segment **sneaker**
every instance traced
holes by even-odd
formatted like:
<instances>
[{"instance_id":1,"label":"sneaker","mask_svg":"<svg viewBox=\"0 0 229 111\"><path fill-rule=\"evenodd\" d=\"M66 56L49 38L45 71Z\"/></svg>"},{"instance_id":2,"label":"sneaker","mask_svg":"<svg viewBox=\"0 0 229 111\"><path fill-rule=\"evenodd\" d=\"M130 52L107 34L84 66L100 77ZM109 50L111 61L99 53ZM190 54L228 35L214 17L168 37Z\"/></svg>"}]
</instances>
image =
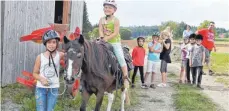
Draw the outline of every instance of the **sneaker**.
<instances>
[{"instance_id":1,"label":"sneaker","mask_svg":"<svg viewBox=\"0 0 229 111\"><path fill-rule=\"evenodd\" d=\"M197 88L201 89L199 90L204 90L204 87L203 89L199 83L197 86Z\"/></svg>"},{"instance_id":2,"label":"sneaker","mask_svg":"<svg viewBox=\"0 0 229 111\"><path fill-rule=\"evenodd\" d=\"M144 84L142 84L141 87L143 89L148 89L148 86Z\"/></svg>"},{"instance_id":3,"label":"sneaker","mask_svg":"<svg viewBox=\"0 0 229 111\"><path fill-rule=\"evenodd\" d=\"M188 79L187 84L191 84L191 80L190 82Z\"/></svg>"},{"instance_id":4,"label":"sneaker","mask_svg":"<svg viewBox=\"0 0 229 111\"><path fill-rule=\"evenodd\" d=\"M151 84L150 87L151 88L155 89L156 88L154 84Z\"/></svg>"},{"instance_id":5,"label":"sneaker","mask_svg":"<svg viewBox=\"0 0 229 111\"><path fill-rule=\"evenodd\" d=\"M179 80L179 83L182 84L182 80Z\"/></svg>"},{"instance_id":6,"label":"sneaker","mask_svg":"<svg viewBox=\"0 0 229 111\"><path fill-rule=\"evenodd\" d=\"M202 75L208 75L206 73L202 71Z\"/></svg>"},{"instance_id":7,"label":"sneaker","mask_svg":"<svg viewBox=\"0 0 229 111\"><path fill-rule=\"evenodd\" d=\"M132 83L131 88L135 88L135 85L133 84Z\"/></svg>"},{"instance_id":8,"label":"sneaker","mask_svg":"<svg viewBox=\"0 0 229 111\"><path fill-rule=\"evenodd\" d=\"M209 74L211 77L214 73L212 70L209 70Z\"/></svg>"},{"instance_id":9,"label":"sneaker","mask_svg":"<svg viewBox=\"0 0 229 111\"><path fill-rule=\"evenodd\" d=\"M156 86L160 87L166 87L166 84L162 83L161 83Z\"/></svg>"}]
</instances>

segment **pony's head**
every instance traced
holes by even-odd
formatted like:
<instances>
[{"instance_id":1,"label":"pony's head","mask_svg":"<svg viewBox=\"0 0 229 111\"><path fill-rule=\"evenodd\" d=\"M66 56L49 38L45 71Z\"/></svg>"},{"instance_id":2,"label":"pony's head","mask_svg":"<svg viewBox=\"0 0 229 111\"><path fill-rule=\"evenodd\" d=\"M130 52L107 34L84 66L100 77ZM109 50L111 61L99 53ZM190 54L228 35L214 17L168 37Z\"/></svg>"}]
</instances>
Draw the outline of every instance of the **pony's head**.
<instances>
[{"instance_id":1,"label":"pony's head","mask_svg":"<svg viewBox=\"0 0 229 111\"><path fill-rule=\"evenodd\" d=\"M83 45L84 43L84 39L82 35L81 34L79 39L76 39L72 41L68 40L68 38L66 37L64 37L64 41L65 45L64 46L66 53L65 60L66 58L66 70L67 74L66 75L65 80L69 82L74 82L74 76L75 74L79 74L82 66L84 55L84 49Z\"/></svg>"}]
</instances>

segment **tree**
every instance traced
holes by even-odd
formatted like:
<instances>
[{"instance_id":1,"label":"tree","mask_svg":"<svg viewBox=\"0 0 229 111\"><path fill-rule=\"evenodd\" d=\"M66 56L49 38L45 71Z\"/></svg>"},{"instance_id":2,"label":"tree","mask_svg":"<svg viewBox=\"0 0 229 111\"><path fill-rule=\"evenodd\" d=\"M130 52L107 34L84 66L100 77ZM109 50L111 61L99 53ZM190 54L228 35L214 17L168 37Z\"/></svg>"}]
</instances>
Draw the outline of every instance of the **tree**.
<instances>
[{"instance_id":1,"label":"tree","mask_svg":"<svg viewBox=\"0 0 229 111\"><path fill-rule=\"evenodd\" d=\"M129 29L125 28L121 28L120 31L121 39L126 40L130 40L131 38L131 31Z\"/></svg>"},{"instance_id":2,"label":"tree","mask_svg":"<svg viewBox=\"0 0 229 111\"><path fill-rule=\"evenodd\" d=\"M83 35L87 38L85 39L90 39L90 36L89 38L88 31L89 33L92 29L92 26L88 18L87 6L86 2L84 2L84 6L83 15L83 33L82 31Z\"/></svg>"},{"instance_id":3,"label":"tree","mask_svg":"<svg viewBox=\"0 0 229 111\"><path fill-rule=\"evenodd\" d=\"M90 40L95 39L99 37L99 28L97 27L95 27L92 31L88 32L89 39L92 39Z\"/></svg>"},{"instance_id":4,"label":"tree","mask_svg":"<svg viewBox=\"0 0 229 111\"><path fill-rule=\"evenodd\" d=\"M168 27L169 26L171 30L175 31L177 29L178 25L178 23L173 21L169 21L165 22L162 22L160 26L159 25L159 30L162 31L166 29L166 27Z\"/></svg>"},{"instance_id":5,"label":"tree","mask_svg":"<svg viewBox=\"0 0 229 111\"><path fill-rule=\"evenodd\" d=\"M183 34L183 32L186 28L187 24L182 21L182 22L178 24L177 28L176 28L174 32L173 30L174 38L175 39L177 39L182 38Z\"/></svg>"},{"instance_id":6,"label":"tree","mask_svg":"<svg viewBox=\"0 0 229 111\"><path fill-rule=\"evenodd\" d=\"M167 26L168 28L168 25L173 32L173 38L175 38L175 39L180 37L179 33L177 31L179 23L172 21L166 21L168 22L162 22L160 27L159 25L160 32L161 31L162 31L166 29Z\"/></svg>"},{"instance_id":7,"label":"tree","mask_svg":"<svg viewBox=\"0 0 229 111\"><path fill-rule=\"evenodd\" d=\"M208 27L210 23L210 21L206 20L205 20L201 23L200 24L197 29L199 30L204 28L208 28Z\"/></svg>"}]
</instances>

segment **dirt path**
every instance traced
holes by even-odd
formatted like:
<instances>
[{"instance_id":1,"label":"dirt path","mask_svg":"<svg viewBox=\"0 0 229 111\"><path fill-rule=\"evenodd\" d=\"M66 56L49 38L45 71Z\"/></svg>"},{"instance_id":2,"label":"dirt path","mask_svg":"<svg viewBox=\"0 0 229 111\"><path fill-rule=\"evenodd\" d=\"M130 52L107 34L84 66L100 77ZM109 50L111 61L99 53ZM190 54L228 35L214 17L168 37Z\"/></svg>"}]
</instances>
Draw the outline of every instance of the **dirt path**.
<instances>
[{"instance_id":1,"label":"dirt path","mask_svg":"<svg viewBox=\"0 0 229 111\"><path fill-rule=\"evenodd\" d=\"M141 82L140 79L136 85L136 86L135 90L138 91L138 95L136 95L139 99L139 103L135 106L134 107L127 110L128 111L175 111L175 106L173 105L173 101L172 96L175 92L173 88L172 86L171 88L171 82L173 82L175 81L169 78L168 79L168 83L166 88L162 88L156 87L156 89L148 88L150 89L143 89L139 86L141 86ZM169 73L173 73L178 74L179 68L177 65L178 64L170 64L168 67L168 71ZM160 66L157 67L158 70L156 76L156 78L155 83L158 84L161 82L161 76L159 72L159 68ZM148 82L149 81L145 82L148 83Z\"/></svg>"}]
</instances>

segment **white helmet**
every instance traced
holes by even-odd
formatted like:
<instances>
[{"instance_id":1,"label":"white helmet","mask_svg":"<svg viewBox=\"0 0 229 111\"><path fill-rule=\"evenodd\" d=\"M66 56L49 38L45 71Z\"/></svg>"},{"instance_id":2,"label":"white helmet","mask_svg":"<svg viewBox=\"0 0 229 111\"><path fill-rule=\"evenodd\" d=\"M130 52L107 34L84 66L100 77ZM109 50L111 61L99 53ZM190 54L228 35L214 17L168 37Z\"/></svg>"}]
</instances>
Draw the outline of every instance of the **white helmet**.
<instances>
[{"instance_id":1,"label":"white helmet","mask_svg":"<svg viewBox=\"0 0 229 111\"><path fill-rule=\"evenodd\" d=\"M116 4L115 0L105 0L103 4L103 6L106 5L111 5L115 7L116 8L117 8L117 4Z\"/></svg>"}]
</instances>

